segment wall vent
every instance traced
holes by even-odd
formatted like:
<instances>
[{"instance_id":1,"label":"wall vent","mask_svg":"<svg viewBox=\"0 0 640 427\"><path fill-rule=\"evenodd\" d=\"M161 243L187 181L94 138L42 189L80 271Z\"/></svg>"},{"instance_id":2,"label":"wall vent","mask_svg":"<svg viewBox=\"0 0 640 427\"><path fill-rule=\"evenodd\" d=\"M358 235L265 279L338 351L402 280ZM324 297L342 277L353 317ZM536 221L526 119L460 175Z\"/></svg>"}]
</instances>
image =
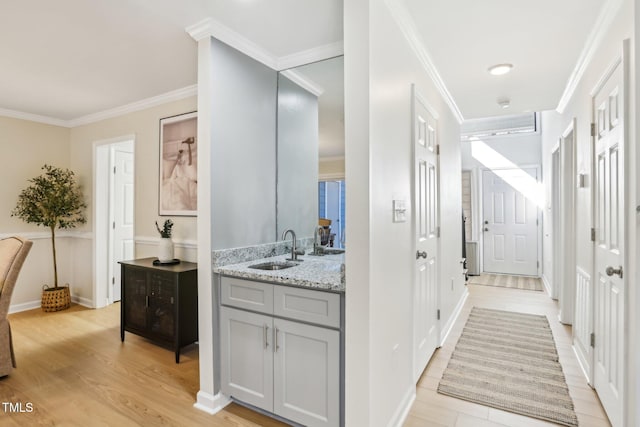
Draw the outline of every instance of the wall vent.
<instances>
[{"instance_id":1,"label":"wall vent","mask_svg":"<svg viewBox=\"0 0 640 427\"><path fill-rule=\"evenodd\" d=\"M466 120L461 124L461 140L467 140L474 138L483 138L528 133L533 133L538 131L538 122L536 112L516 115L500 116L487 118Z\"/></svg>"}]
</instances>

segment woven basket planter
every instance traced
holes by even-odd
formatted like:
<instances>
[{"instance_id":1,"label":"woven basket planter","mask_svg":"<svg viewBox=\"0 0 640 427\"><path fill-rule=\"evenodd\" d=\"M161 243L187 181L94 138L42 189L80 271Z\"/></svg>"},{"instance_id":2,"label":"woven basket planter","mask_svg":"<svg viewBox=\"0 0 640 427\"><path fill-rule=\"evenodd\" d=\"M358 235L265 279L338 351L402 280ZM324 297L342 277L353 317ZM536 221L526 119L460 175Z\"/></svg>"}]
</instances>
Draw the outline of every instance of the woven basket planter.
<instances>
[{"instance_id":1,"label":"woven basket planter","mask_svg":"<svg viewBox=\"0 0 640 427\"><path fill-rule=\"evenodd\" d=\"M50 288L45 285L43 288L41 306L42 310L46 312L54 312L69 309L71 301L69 287L67 286L55 288Z\"/></svg>"}]
</instances>

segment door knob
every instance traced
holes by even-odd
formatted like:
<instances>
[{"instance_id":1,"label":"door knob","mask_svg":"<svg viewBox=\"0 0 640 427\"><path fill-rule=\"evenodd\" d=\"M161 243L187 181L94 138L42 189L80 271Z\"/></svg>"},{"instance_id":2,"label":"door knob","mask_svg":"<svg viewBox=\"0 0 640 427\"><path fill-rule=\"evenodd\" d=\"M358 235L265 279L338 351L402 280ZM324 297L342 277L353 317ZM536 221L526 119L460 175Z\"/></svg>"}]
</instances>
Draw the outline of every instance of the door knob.
<instances>
[{"instance_id":1,"label":"door knob","mask_svg":"<svg viewBox=\"0 0 640 427\"><path fill-rule=\"evenodd\" d=\"M488 224L489 223L487 219L486 221L485 219L484 224Z\"/></svg>"},{"instance_id":2,"label":"door knob","mask_svg":"<svg viewBox=\"0 0 640 427\"><path fill-rule=\"evenodd\" d=\"M488 231L490 230L486 227L485 226L484 231Z\"/></svg>"},{"instance_id":3,"label":"door knob","mask_svg":"<svg viewBox=\"0 0 640 427\"><path fill-rule=\"evenodd\" d=\"M427 253L426 251L422 251L422 252L418 250L416 253L416 259L419 259L421 257L425 259L427 259L428 254Z\"/></svg>"},{"instance_id":4,"label":"door knob","mask_svg":"<svg viewBox=\"0 0 640 427\"><path fill-rule=\"evenodd\" d=\"M606 274L609 276L613 276L614 274L619 275L620 278L623 278L623 269L620 265L618 269L615 269L611 266L607 266L605 270Z\"/></svg>"}]
</instances>

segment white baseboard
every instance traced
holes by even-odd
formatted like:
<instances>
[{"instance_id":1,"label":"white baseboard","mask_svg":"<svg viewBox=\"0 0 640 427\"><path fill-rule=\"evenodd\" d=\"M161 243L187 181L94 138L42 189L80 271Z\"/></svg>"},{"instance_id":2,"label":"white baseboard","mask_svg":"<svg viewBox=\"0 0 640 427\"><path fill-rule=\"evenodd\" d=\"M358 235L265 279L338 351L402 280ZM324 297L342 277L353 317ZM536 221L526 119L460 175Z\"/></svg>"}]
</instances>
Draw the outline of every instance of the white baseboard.
<instances>
[{"instance_id":1,"label":"white baseboard","mask_svg":"<svg viewBox=\"0 0 640 427\"><path fill-rule=\"evenodd\" d=\"M545 290L548 296L552 297L551 286L551 285L548 279L544 273L542 276L542 283Z\"/></svg>"},{"instance_id":2,"label":"white baseboard","mask_svg":"<svg viewBox=\"0 0 640 427\"><path fill-rule=\"evenodd\" d=\"M401 427L404 423L416 398L416 388L412 385L407 392L403 398L399 406L388 424L388 427Z\"/></svg>"},{"instance_id":3,"label":"white baseboard","mask_svg":"<svg viewBox=\"0 0 640 427\"><path fill-rule=\"evenodd\" d=\"M590 369L588 362L584 359L583 355L579 352L575 345L572 345L572 348L582 372L588 384L589 385L593 387L592 384L592 380L589 373Z\"/></svg>"},{"instance_id":4,"label":"white baseboard","mask_svg":"<svg viewBox=\"0 0 640 427\"><path fill-rule=\"evenodd\" d=\"M210 414L212 415L215 414L221 410L232 401L221 393L219 393L215 396L201 390L197 394L197 400L194 406L195 408Z\"/></svg>"},{"instance_id":5,"label":"white baseboard","mask_svg":"<svg viewBox=\"0 0 640 427\"><path fill-rule=\"evenodd\" d=\"M30 301L25 303L15 304L10 305L8 314L10 314L41 308L41 300L37 300L35 301ZM76 303L88 308L94 308L92 300L82 297L75 296L71 296L71 302Z\"/></svg>"},{"instance_id":6,"label":"white baseboard","mask_svg":"<svg viewBox=\"0 0 640 427\"><path fill-rule=\"evenodd\" d=\"M36 300L38 301L32 301L24 303L10 305L8 313L10 314L15 313L26 311L39 308L41 307L41 300Z\"/></svg>"},{"instance_id":7,"label":"white baseboard","mask_svg":"<svg viewBox=\"0 0 640 427\"><path fill-rule=\"evenodd\" d=\"M469 294L467 286L466 288L465 286L463 295L460 299L458 303L454 309L452 314L445 325L441 330L441 337L439 346L442 346L452 329L455 322L458 318Z\"/></svg>"},{"instance_id":8,"label":"white baseboard","mask_svg":"<svg viewBox=\"0 0 640 427\"><path fill-rule=\"evenodd\" d=\"M95 308L92 300L83 297L73 296L72 294L71 299L72 303L73 302L81 305L88 308Z\"/></svg>"}]
</instances>

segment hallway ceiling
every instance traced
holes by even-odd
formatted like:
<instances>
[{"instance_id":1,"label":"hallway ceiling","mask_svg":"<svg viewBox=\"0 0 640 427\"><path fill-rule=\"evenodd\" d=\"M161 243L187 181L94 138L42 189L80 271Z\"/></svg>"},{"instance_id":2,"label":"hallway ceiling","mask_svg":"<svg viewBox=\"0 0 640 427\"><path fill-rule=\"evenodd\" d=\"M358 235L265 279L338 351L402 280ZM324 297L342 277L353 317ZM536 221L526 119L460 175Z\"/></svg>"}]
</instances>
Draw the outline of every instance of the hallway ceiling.
<instances>
[{"instance_id":1,"label":"hallway ceiling","mask_svg":"<svg viewBox=\"0 0 640 427\"><path fill-rule=\"evenodd\" d=\"M174 0L121 0L117 2L88 2L84 0L23 0L6 2L0 7L0 51L3 57L0 72L0 109L22 112L68 121L187 87L196 84L196 44L185 31L187 27L210 16L275 56L281 57L342 40L342 0L191 0L187 3ZM533 2L498 0L388 0L403 3L416 25L420 38L464 117L469 118L551 109L556 107L588 37L606 0L540 0ZM504 62L515 64L512 73L501 78L487 74L488 66ZM496 103L498 97L510 97L512 107L503 111Z\"/></svg>"},{"instance_id":2,"label":"hallway ceiling","mask_svg":"<svg viewBox=\"0 0 640 427\"><path fill-rule=\"evenodd\" d=\"M464 118L468 119L533 111L551 110L556 108L583 49L601 11L607 0L539 0L535 1L491 0L405 0L407 10L413 19L423 44ZM503 76L493 76L487 71L490 66L509 62L515 66L510 73ZM500 98L508 98L512 105L505 110L496 103Z\"/></svg>"}]
</instances>

